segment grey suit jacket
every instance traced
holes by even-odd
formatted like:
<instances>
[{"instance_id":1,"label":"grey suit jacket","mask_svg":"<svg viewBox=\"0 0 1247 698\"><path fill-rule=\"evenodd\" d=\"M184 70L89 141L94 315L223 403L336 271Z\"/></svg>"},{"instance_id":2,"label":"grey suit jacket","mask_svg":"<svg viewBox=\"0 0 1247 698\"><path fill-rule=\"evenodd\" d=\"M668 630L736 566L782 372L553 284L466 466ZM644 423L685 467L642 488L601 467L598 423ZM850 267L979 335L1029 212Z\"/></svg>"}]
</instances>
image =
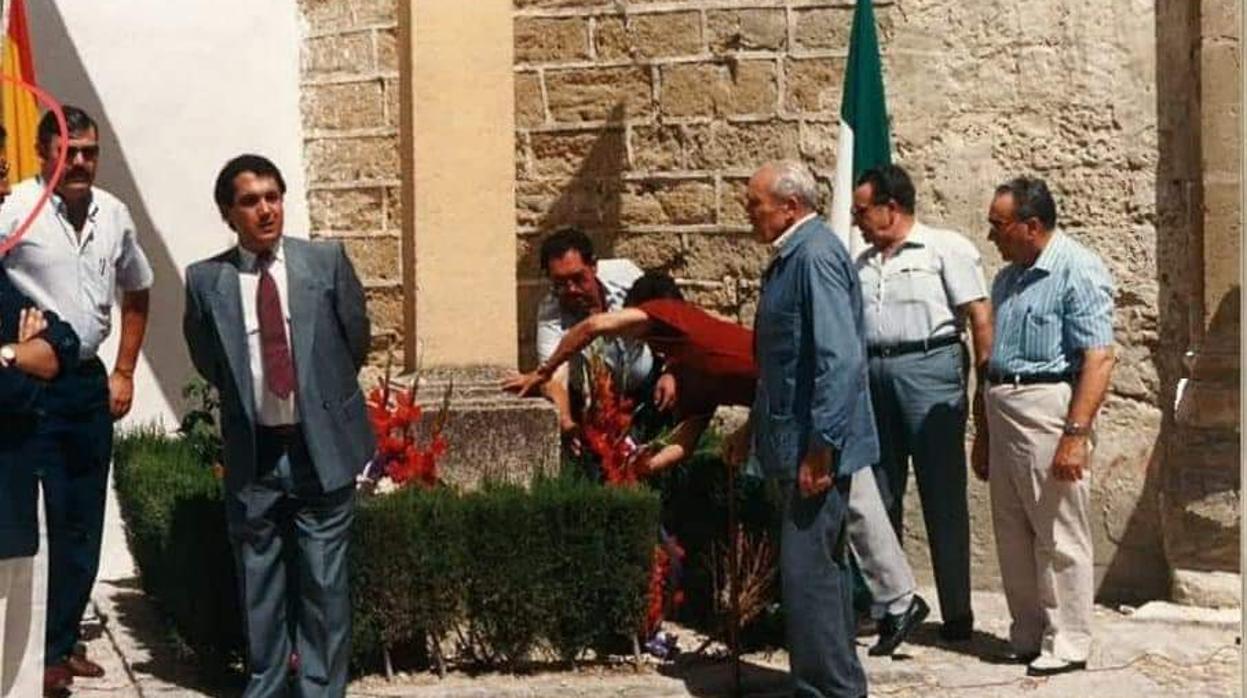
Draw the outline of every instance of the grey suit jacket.
<instances>
[{"instance_id":1,"label":"grey suit jacket","mask_svg":"<svg viewBox=\"0 0 1247 698\"><path fill-rule=\"evenodd\" d=\"M341 244L285 237L283 242L288 281L288 296L293 360L296 370L296 403L311 458L323 489L331 491L350 484L374 453L375 445L357 375L365 360L371 338L363 288ZM197 372L220 391L226 490L237 493L256 478L256 412L239 283L240 254L236 247L214 257L191 264L186 273L186 304L182 329Z\"/></svg>"}]
</instances>

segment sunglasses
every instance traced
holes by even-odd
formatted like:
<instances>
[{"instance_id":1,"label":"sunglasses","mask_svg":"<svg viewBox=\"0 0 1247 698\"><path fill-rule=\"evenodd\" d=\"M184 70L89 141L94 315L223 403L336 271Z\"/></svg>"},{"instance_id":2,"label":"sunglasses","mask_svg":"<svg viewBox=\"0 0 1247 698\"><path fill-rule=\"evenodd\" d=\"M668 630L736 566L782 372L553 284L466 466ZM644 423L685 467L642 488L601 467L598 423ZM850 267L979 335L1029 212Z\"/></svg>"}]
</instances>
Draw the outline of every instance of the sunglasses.
<instances>
[{"instance_id":1,"label":"sunglasses","mask_svg":"<svg viewBox=\"0 0 1247 698\"><path fill-rule=\"evenodd\" d=\"M74 162L80 154L84 160L93 161L97 159L99 154L99 144L94 145L76 146L68 146L66 156L67 162Z\"/></svg>"}]
</instances>

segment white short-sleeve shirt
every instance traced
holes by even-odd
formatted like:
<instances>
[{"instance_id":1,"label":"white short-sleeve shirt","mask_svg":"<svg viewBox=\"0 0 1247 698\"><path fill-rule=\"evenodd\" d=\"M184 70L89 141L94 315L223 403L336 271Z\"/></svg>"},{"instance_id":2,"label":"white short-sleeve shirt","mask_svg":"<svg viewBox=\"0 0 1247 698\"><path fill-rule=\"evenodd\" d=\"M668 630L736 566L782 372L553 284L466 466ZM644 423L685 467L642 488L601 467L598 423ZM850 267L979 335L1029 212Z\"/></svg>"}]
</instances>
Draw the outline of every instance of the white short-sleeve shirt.
<instances>
[{"instance_id":1,"label":"white short-sleeve shirt","mask_svg":"<svg viewBox=\"0 0 1247 698\"><path fill-rule=\"evenodd\" d=\"M93 187L89 212L81 233L77 232L67 218L64 202L53 193L21 239L3 258L3 267L15 285L40 308L54 311L74 328L80 339L82 359L94 357L100 345L111 332L111 310L119 291L135 291L150 288L154 279L153 271L137 240L136 228L126 205L104 190ZM33 209L42 193L43 182L37 177L20 182L0 207L0 241L13 234Z\"/></svg>"},{"instance_id":2,"label":"white short-sleeve shirt","mask_svg":"<svg viewBox=\"0 0 1247 698\"><path fill-rule=\"evenodd\" d=\"M866 336L868 345L885 345L950 336L962 332L962 320L956 308L967 303L989 297L979 251L966 237L953 231L934 228L915 221L906 239L886 261L878 249L869 247L858 255L856 262L862 286Z\"/></svg>"}]
</instances>

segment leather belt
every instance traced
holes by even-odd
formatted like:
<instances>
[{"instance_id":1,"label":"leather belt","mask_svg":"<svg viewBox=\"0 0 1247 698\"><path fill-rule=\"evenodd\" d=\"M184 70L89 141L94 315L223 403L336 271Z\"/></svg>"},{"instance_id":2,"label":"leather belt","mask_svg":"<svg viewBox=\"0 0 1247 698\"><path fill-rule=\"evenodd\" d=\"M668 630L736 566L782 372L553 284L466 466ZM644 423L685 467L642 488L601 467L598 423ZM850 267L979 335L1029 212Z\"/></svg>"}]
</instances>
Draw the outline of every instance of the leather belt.
<instances>
[{"instance_id":1,"label":"leather belt","mask_svg":"<svg viewBox=\"0 0 1247 698\"><path fill-rule=\"evenodd\" d=\"M1017 385L1071 383L1075 381L1075 375L1070 373L1045 372L1031 373L1006 373L998 371L989 371L987 375L988 382L998 385L1010 384Z\"/></svg>"},{"instance_id":2,"label":"leather belt","mask_svg":"<svg viewBox=\"0 0 1247 698\"><path fill-rule=\"evenodd\" d=\"M301 436L302 432L299 424L286 424L284 425L257 425L257 436L261 438L270 439L275 442L288 443L294 439Z\"/></svg>"},{"instance_id":3,"label":"leather belt","mask_svg":"<svg viewBox=\"0 0 1247 698\"><path fill-rule=\"evenodd\" d=\"M867 351L868 357L888 357L928 351L950 345L960 343L961 337L957 334L886 345L878 345L868 346Z\"/></svg>"}]
</instances>

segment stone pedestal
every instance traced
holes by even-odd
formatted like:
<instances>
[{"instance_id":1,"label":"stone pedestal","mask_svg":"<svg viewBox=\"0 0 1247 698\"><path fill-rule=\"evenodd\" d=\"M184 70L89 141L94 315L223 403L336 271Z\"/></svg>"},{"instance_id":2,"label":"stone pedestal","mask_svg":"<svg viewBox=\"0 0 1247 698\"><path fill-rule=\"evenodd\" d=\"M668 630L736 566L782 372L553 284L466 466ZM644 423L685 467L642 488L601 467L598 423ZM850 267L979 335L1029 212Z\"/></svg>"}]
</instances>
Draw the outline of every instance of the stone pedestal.
<instances>
[{"instance_id":1,"label":"stone pedestal","mask_svg":"<svg viewBox=\"0 0 1247 698\"><path fill-rule=\"evenodd\" d=\"M524 483L537 473L552 471L558 464L557 415L551 406L540 400L521 400L499 392L499 379L516 368L517 326L514 166L515 154L512 4L509 0L404 0L399 4L400 40L402 199L405 345L403 362L408 372L419 370L422 380L419 399L432 419L448 382L455 382L446 434L451 448L440 465L444 481L469 489L488 479Z\"/></svg>"},{"instance_id":2,"label":"stone pedestal","mask_svg":"<svg viewBox=\"0 0 1247 698\"><path fill-rule=\"evenodd\" d=\"M448 383L453 380L449 417L444 433L450 448L440 464L442 479L451 485L463 489L473 489L486 482L505 482L524 485L538 475L553 475L558 471L560 454L557 412L551 404L541 399L523 399L499 393L498 382L511 370L495 367L474 367L424 371L418 401L424 406L426 423L430 424L440 406Z\"/></svg>"},{"instance_id":3,"label":"stone pedestal","mask_svg":"<svg viewBox=\"0 0 1247 698\"><path fill-rule=\"evenodd\" d=\"M1240 565L1240 501L1241 491L1239 409L1238 326L1237 289L1231 311L1220 315L1227 321L1215 323L1201 351L1188 353L1190 376L1183 384L1175 409L1175 422L1162 491L1162 517L1166 556L1173 571L1173 600L1194 601L1211 593L1221 598L1225 573L1237 573ZM1204 585L1209 592L1198 591Z\"/></svg>"}]
</instances>

